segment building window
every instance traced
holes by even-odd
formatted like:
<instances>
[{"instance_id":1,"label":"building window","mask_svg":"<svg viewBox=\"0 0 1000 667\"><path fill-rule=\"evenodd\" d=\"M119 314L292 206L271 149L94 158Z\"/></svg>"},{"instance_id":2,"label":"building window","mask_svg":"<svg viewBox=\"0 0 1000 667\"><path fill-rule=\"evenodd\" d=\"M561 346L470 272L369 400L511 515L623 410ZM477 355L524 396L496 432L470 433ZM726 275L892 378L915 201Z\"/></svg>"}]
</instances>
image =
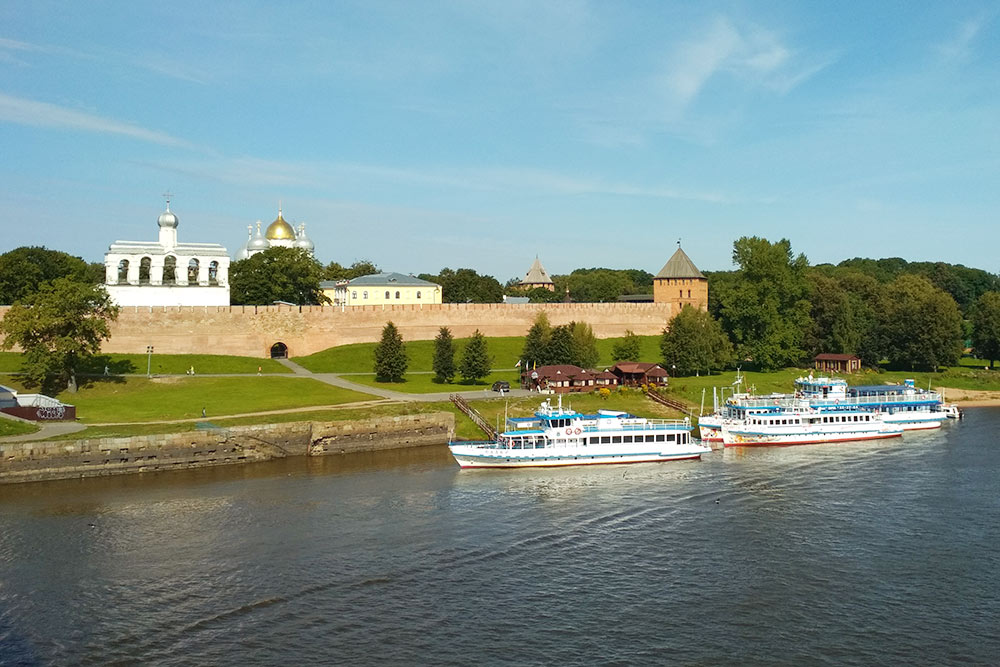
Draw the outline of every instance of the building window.
<instances>
[{"instance_id":1,"label":"building window","mask_svg":"<svg viewBox=\"0 0 1000 667\"><path fill-rule=\"evenodd\" d=\"M683 290L679 290L679 298L683 298Z\"/></svg>"},{"instance_id":2,"label":"building window","mask_svg":"<svg viewBox=\"0 0 1000 667\"><path fill-rule=\"evenodd\" d=\"M691 298L691 290L689 289L687 294L688 298Z\"/></svg>"},{"instance_id":3,"label":"building window","mask_svg":"<svg viewBox=\"0 0 1000 667\"><path fill-rule=\"evenodd\" d=\"M395 297L396 299L400 299L400 291L396 291L395 293Z\"/></svg>"},{"instance_id":4,"label":"building window","mask_svg":"<svg viewBox=\"0 0 1000 667\"><path fill-rule=\"evenodd\" d=\"M352 299L357 299L357 291L352 291L351 296Z\"/></svg>"},{"instance_id":5,"label":"building window","mask_svg":"<svg viewBox=\"0 0 1000 667\"><path fill-rule=\"evenodd\" d=\"M391 292L387 291L385 293L385 299L388 300L390 299L390 293Z\"/></svg>"},{"instance_id":6,"label":"building window","mask_svg":"<svg viewBox=\"0 0 1000 667\"><path fill-rule=\"evenodd\" d=\"M416 293L416 297L417 299L421 299L421 291L418 290Z\"/></svg>"},{"instance_id":7,"label":"building window","mask_svg":"<svg viewBox=\"0 0 1000 667\"><path fill-rule=\"evenodd\" d=\"M363 299L366 300L368 299L368 293L367 291L363 291Z\"/></svg>"}]
</instances>

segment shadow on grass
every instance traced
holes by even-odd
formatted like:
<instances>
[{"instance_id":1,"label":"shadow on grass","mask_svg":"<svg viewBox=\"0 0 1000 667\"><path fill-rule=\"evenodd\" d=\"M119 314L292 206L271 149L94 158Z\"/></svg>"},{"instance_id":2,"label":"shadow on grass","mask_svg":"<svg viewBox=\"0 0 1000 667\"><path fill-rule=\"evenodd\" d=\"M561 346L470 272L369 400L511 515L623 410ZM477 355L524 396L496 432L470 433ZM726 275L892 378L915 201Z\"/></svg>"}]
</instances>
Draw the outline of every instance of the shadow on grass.
<instances>
[{"instance_id":1,"label":"shadow on grass","mask_svg":"<svg viewBox=\"0 0 1000 667\"><path fill-rule=\"evenodd\" d=\"M78 383L80 387L91 386L97 383L125 383L124 375L136 373L138 368L128 359L113 359L107 355L98 355L87 360L81 367L78 373Z\"/></svg>"}]
</instances>

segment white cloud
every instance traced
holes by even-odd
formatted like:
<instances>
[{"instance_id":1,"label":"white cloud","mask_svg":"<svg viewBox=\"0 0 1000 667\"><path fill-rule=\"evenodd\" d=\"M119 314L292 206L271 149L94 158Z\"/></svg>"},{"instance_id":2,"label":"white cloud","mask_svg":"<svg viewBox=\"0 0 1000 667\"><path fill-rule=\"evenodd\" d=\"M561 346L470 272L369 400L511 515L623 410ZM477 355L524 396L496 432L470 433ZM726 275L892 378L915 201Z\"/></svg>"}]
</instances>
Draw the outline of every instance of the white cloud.
<instances>
[{"instance_id":1,"label":"white cloud","mask_svg":"<svg viewBox=\"0 0 1000 667\"><path fill-rule=\"evenodd\" d=\"M165 133L48 103L7 95L0 92L0 121L29 126L79 130L105 134L115 134L162 145L186 148L192 148L191 144Z\"/></svg>"},{"instance_id":2,"label":"white cloud","mask_svg":"<svg viewBox=\"0 0 1000 667\"><path fill-rule=\"evenodd\" d=\"M982 15L977 17L963 21L959 24L953 34L944 42L937 46L937 51L947 59L952 60L963 60L968 58L971 54L973 44L976 38L987 24L993 19L993 15Z\"/></svg>"},{"instance_id":3,"label":"white cloud","mask_svg":"<svg viewBox=\"0 0 1000 667\"><path fill-rule=\"evenodd\" d=\"M739 48L743 40L728 19L717 18L704 37L682 44L673 55L667 76L667 85L682 107L696 96L704 85L726 62Z\"/></svg>"}]
</instances>

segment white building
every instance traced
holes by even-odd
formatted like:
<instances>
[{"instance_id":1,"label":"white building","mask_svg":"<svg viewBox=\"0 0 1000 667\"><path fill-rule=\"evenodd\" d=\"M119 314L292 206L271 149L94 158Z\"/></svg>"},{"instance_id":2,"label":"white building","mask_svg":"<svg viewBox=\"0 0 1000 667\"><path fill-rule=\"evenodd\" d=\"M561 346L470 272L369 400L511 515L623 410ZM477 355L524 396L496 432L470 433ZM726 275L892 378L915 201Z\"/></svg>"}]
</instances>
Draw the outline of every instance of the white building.
<instances>
[{"instance_id":1,"label":"white building","mask_svg":"<svg viewBox=\"0 0 1000 667\"><path fill-rule=\"evenodd\" d=\"M158 217L159 241L114 241L105 256L106 288L114 301L121 306L228 306L230 302L228 276L230 261L226 248L220 244L208 243L179 243L177 239L178 218L169 208L168 199L166 211Z\"/></svg>"},{"instance_id":2,"label":"white building","mask_svg":"<svg viewBox=\"0 0 1000 667\"><path fill-rule=\"evenodd\" d=\"M265 232L261 231L262 222L257 220L255 232L252 226L248 226L248 242L237 251L235 259L238 261L247 258L272 247L289 247L302 248L312 255L315 248L314 244L306 235L304 223L298 225L297 231L288 222L284 220L280 206L278 216L267 228Z\"/></svg>"}]
</instances>

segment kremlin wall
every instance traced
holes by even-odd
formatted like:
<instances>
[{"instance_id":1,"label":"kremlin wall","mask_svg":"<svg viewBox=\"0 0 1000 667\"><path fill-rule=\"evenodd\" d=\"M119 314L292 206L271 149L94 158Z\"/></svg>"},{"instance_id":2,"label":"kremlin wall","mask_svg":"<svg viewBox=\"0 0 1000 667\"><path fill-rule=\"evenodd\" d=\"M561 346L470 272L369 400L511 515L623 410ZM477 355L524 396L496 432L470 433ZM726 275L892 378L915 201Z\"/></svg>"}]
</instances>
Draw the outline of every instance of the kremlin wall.
<instances>
[{"instance_id":1,"label":"kremlin wall","mask_svg":"<svg viewBox=\"0 0 1000 667\"><path fill-rule=\"evenodd\" d=\"M659 335L679 307L673 303L601 303L499 304L442 304L340 307L324 306L295 306L121 307L118 319L111 324L111 338L102 345L102 353L145 353L147 346L153 345L157 354L214 354L268 357L273 345L283 343L290 357L305 356L334 346L378 341L385 323L391 320L399 329L404 340L432 340L442 326L449 327L456 338L471 336L477 330L488 336L524 336L539 313L544 311L553 326L579 321L590 323L597 338L623 336L628 329L639 335ZM0 317L10 308L2 306Z\"/></svg>"}]
</instances>

